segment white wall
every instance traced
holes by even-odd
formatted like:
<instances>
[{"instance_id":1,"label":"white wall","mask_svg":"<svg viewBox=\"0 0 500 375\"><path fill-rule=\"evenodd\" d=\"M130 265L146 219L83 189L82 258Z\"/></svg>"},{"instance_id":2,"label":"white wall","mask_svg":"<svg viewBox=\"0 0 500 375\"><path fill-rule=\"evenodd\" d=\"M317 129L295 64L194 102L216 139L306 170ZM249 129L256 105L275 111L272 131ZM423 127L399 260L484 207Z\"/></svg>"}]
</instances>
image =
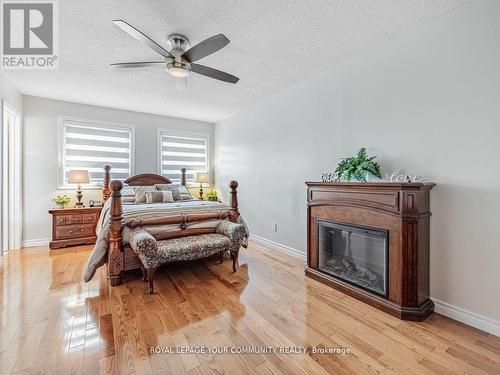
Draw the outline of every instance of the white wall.
<instances>
[{"instance_id":1,"label":"white wall","mask_svg":"<svg viewBox=\"0 0 500 375\"><path fill-rule=\"evenodd\" d=\"M23 172L24 183L23 204L23 240L26 245L42 242L50 237L50 216L47 211L55 205L50 200L58 194L67 194L74 198L74 191L67 191L57 190L58 159L57 132L57 117L63 115L94 120L117 122L135 125L135 173L157 173L158 151L158 129L172 129L208 133L213 137L213 124L195 121L106 108L52 100L28 96L23 96L23 145L24 149ZM90 199L99 200L101 196L101 190L83 190L85 203Z\"/></svg>"},{"instance_id":2,"label":"white wall","mask_svg":"<svg viewBox=\"0 0 500 375\"><path fill-rule=\"evenodd\" d=\"M314 77L261 102L215 125L215 169L217 186L227 194L226 182L234 177L240 182L239 199L240 207L252 233L301 251L306 251L306 180L320 180L321 173L333 171L339 158L352 154L362 146L379 155L385 173L399 167L422 173L437 184L431 195L431 294L435 300L451 304L452 314L461 308L493 319L492 324L500 324L500 271L500 103L500 0L478 0L467 4L414 30L362 54L320 76ZM272 232L272 222L278 223L278 233Z\"/></svg>"},{"instance_id":3,"label":"white wall","mask_svg":"<svg viewBox=\"0 0 500 375\"><path fill-rule=\"evenodd\" d=\"M0 70L0 100L5 100L10 105L15 108L18 112L22 112L22 95L8 79L3 71Z\"/></svg>"}]
</instances>

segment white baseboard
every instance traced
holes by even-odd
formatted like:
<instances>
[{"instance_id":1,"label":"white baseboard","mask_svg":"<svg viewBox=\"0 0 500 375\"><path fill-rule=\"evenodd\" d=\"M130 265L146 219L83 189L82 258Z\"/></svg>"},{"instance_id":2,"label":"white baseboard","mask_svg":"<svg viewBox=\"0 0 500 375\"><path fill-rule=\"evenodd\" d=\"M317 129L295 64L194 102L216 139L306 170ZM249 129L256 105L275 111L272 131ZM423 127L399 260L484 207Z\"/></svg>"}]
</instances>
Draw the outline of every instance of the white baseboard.
<instances>
[{"instance_id":1,"label":"white baseboard","mask_svg":"<svg viewBox=\"0 0 500 375\"><path fill-rule=\"evenodd\" d=\"M464 309L439 300L431 297L431 298L435 305L435 312L476 328L480 329L487 332L500 337L500 322L473 312ZM250 235L250 239L260 244L303 260L306 261L306 253L300 251L291 247L278 243L256 235Z\"/></svg>"},{"instance_id":2,"label":"white baseboard","mask_svg":"<svg viewBox=\"0 0 500 375\"><path fill-rule=\"evenodd\" d=\"M431 298L435 305L435 312L484 331L500 337L500 321L495 320L481 315L447 303L431 297Z\"/></svg>"},{"instance_id":3,"label":"white baseboard","mask_svg":"<svg viewBox=\"0 0 500 375\"><path fill-rule=\"evenodd\" d=\"M305 261L306 259L306 253L296 249L276 242L266 239L262 237L251 234L250 239L262 245L267 246L287 254Z\"/></svg>"},{"instance_id":4,"label":"white baseboard","mask_svg":"<svg viewBox=\"0 0 500 375\"><path fill-rule=\"evenodd\" d=\"M48 245L50 240L47 238L43 238L45 239L24 240L22 241L21 245L23 248L28 247L46 246Z\"/></svg>"}]
</instances>

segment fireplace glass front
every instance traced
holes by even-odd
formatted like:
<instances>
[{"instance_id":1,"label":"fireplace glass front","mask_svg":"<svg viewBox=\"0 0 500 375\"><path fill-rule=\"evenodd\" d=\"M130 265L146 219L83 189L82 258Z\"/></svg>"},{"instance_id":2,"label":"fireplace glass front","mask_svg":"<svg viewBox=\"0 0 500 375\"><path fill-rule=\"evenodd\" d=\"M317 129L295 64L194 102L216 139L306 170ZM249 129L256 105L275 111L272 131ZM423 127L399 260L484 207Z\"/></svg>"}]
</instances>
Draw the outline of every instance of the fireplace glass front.
<instances>
[{"instance_id":1,"label":"fireplace glass front","mask_svg":"<svg viewBox=\"0 0 500 375\"><path fill-rule=\"evenodd\" d=\"M342 280L380 295L388 297L388 232L384 230L355 226L328 221L318 220L318 227L319 232L318 241L318 250L319 270Z\"/></svg>"}]
</instances>

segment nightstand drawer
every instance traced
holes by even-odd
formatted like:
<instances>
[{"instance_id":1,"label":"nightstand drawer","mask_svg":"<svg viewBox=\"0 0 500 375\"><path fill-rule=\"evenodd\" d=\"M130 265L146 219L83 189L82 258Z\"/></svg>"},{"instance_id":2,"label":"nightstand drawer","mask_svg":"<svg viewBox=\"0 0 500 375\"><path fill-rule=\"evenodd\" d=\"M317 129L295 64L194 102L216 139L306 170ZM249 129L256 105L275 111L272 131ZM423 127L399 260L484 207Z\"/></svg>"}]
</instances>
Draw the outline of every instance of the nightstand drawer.
<instances>
[{"instance_id":1,"label":"nightstand drawer","mask_svg":"<svg viewBox=\"0 0 500 375\"><path fill-rule=\"evenodd\" d=\"M97 222L97 214L86 214L82 215L65 215L56 217L56 225L68 225L75 224L88 223L92 223Z\"/></svg>"},{"instance_id":2,"label":"nightstand drawer","mask_svg":"<svg viewBox=\"0 0 500 375\"><path fill-rule=\"evenodd\" d=\"M81 237L94 236L94 230L95 224L82 224L80 225L73 225L57 226L55 229L55 235L56 239L72 238Z\"/></svg>"}]
</instances>

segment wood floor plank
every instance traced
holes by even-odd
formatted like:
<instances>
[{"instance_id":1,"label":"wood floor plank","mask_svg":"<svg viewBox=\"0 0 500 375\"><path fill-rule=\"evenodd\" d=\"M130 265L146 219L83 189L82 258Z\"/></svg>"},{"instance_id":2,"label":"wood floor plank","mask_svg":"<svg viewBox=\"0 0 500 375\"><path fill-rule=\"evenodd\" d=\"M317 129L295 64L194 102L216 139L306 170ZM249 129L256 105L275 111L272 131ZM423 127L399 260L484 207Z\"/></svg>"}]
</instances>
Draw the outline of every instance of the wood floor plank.
<instances>
[{"instance_id":1,"label":"wood floor plank","mask_svg":"<svg viewBox=\"0 0 500 375\"><path fill-rule=\"evenodd\" d=\"M128 272L122 285L110 289L104 268L99 269L92 281L86 284L82 280L84 266L91 250L89 246L74 247L50 252L46 247L32 248L7 253L0 269L0 374L189 374L194 375L217 374L443 374L500 374L500 338L435 314L422 323L401 321L357 300L306 277L300 260L273 251L251 242L248 250L241 250L239 270L233 274L230 260L220 264L215 256L201 261L171 264L161 268L155 277L155 295L146 294L147 284L140 281L140 272ZM311 352L293 354L281 352L243 353L206 352L198 354L165 353L178 347L233 348L264 348L307 347ZM350 349L345 354L313 353L312 347Z\"/></svg>"}]
</instances>

